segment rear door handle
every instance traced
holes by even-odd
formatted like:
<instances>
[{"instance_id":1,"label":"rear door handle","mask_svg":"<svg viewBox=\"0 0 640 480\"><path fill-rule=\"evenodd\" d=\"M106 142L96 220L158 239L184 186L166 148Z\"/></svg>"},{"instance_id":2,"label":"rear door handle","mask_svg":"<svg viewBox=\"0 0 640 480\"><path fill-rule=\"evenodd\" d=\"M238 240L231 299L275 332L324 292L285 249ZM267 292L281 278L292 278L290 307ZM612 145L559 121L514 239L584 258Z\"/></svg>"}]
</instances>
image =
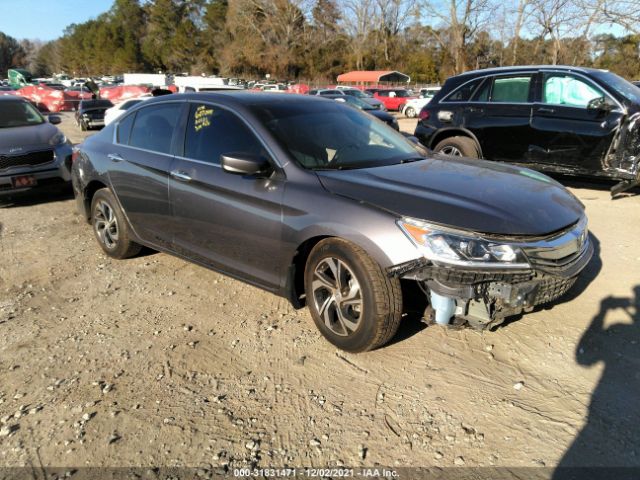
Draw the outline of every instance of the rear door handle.
<instances>
[{"instance_id":1,"label":"rear door handle","mask_svg":"<svg viewBox=\"0 0 640 480\"><path fill-rule=\"evenodd\" d=\"M541 107L536 111L540 112L545 113L555 113L555 109L546 107Z\"/></svg>"},{"instance_id":2,"label":"rear door handle","mask_svg":"<svg viewBox=\"0 0 640 480\"><path fill-rule=\"evenodd\" d=\"M183 181L188 182L192 180L192 177L190 176L186 173L182 171L174 170L176 171L171 171L170 174L173 178Z\"/></svg>"},{"instance_id":3,"label":"rear door handle","mask_svg":"<svg viewBox=\"0 0 640 480\"><path fill-rule=\"evenodd\" d=\"M120 162L124 161L123 156L122 158L119 154L113 153L109 154L106 156L113 162Z\"/></svg>"}]
</instances>

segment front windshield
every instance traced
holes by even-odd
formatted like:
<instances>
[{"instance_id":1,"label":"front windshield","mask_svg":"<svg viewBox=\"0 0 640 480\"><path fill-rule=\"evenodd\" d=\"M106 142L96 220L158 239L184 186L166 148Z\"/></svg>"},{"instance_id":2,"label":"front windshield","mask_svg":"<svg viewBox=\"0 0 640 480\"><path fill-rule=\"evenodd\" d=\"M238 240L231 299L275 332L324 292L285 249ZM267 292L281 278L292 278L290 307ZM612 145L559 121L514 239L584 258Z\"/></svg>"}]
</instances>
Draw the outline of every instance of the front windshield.
<instances>
[{"instance_id":1,"label":"front windshield","mask_svg":"<svg viewBox=\"0 0 640 480\"><path fill-rule=\"evenodd\" d=\"M427 154L426 150L413 143L380 121L357 110L335 102L318 103L305 102L300 104L276 105L254 105L252 109L283 147L305 168L315 170L335 170L361 168L389 165L422 159Z\"/></svg>"},{"instance_id":2,"label":"front windshield","mask_svg":"<svg viewBox=\"0 0 640 480\"><path fill-rule=\"evenodd\" d=\"M45 120L35 107L26 101L8 101L6 102L2 102L0 109L0 128L18 127L43 124Z\"/></svg>"},{"instance_id":3,"label":"front windshield","mask_svg":"<svg viewBox=\"0 0 640 480\"><path fill-rule=\"evenodd\" d=\"M628 81L613 73L606 71L596 71L592 74L603 83L608 86L631 102L640 103L640 89Z\"/></svg>"}]
</instances>

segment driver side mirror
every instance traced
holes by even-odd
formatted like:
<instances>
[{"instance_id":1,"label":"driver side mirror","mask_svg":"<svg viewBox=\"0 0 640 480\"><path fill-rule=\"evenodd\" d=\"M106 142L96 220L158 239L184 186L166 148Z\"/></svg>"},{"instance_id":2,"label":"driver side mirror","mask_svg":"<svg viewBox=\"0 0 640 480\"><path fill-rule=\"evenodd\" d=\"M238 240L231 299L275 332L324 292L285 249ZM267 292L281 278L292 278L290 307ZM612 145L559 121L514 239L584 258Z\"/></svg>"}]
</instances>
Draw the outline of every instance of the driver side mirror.
<instances>
[{"instance_id":1,"label":"driver side mirror","mask_svg":"<svg viewBox=\"0 0 640 480\"><path fill-rule=\"evenodd\" d=\"M60 116L54 115L49 115L48 118L49 123L53 124L54 125L60 124L61 122L62 121Z\"/></svg>"},{"instance_id":2,"label":"driver side mirror","mask_svg":"<svg viewBox=\"0 0 640 480\"><path fill-rule=\"evenodd\" d=\"M221 155L220 160L223 170L228 173L240 175L265 176L270 173L272 169L269 161L261 156L245 153L234 153L236 152Z\"/></svg>"},{"instance_id":3,"label":"driver side mirror","mask_svg":"<svg viewBox=\"0 0 640 480\"><path fill-rule=\"evenodd\" d=\"M602 112L609 112L614 108L607 102L604 96L602 97L598 97L593 99L588 102L587 107L588 110L594 110Z\"/></svg>"}]
</instances>

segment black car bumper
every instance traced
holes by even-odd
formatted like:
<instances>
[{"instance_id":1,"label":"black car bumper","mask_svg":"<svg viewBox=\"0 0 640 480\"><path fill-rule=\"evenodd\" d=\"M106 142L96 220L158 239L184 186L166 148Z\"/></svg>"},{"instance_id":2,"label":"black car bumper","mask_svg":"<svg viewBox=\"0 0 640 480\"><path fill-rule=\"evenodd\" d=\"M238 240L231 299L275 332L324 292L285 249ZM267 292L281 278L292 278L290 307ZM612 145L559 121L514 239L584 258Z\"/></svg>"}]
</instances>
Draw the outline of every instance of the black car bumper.
<instances>
[{"instance_id":1,"label":"black car bumper","mask_svg":"<svg viewBox=\"0 0 640 480\"><path fill-rule=\"evenodd\" d=\"M426 126L421 123L423 122L418 122L415 131L414 136L417 137L421 144L429 148L432 148L431 141L437 130L436 128L430 126Z\"/></svg>"}]
</instances>

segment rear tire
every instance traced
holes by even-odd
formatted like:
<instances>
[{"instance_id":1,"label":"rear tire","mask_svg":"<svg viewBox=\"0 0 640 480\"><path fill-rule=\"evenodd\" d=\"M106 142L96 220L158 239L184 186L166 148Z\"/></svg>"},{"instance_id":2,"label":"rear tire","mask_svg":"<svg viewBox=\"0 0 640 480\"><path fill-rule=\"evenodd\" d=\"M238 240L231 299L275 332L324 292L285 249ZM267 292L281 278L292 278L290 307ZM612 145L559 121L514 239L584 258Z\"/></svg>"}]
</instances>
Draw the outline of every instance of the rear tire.
<instances>
[{"instance_id":1,"label":"rear tire","mask_svg":"<svg viewBox=\"0 0 640 480\"><path fill-rule=\"evenodd\" d=\"M480 158L480 151L475 141L469 137L461 136L452 136L441 141L434 147L434 152L451 156L475 158Z\"/></svg>"},{"instance_id":2,"label":"rear tire","mask_svg":"<svg viewBox=\"0 0 640 480\"><path fill-rule=\"evenodd\" d=\"M113 258L122 259L131 257L139 253L142 247L138 244L131 240L131 233L125 217L117 202L115 197L109 189L104 188L97 191L92 198L91 209L91 223L93 227L94 234L100 246L107 255Z\"/></svg>"},{"instance_id":3,"label":"rear tire","mask_svg":"<svg viewBox=\"0 0 640 480\"><path fill-rule=\"evenodd\" d=\"M405 112L405 116L409 118L415 118L416 116L416 112L414 108L412 107L407 107Z\"/></svg>"},{"instance_id":4,"label":"rear tire","mask_svg":"<svg viewBox=\"0 0 640 480\"><path fill-rule=\"evenodd\" d=\"M305 289L307 301L314 323L327 340L340 349L351 352L361 352L375 349L389 342L396 333L400 323L402 311L402 294L399 280L387 276L382 268L361 248L342 239L330 238L319 242L310 253L305 270Z\"/></svg>"},{"instance_id":5,"label":"rear tire","mask_svg":"<svg viewBox=\"0 0 640 480\"><path fill-rule=\"evenodd\" d=\"M80 121L80 125L81 131L87 131L87 126L85 122L84 121Z\"/></svg>"}]
</instances>

